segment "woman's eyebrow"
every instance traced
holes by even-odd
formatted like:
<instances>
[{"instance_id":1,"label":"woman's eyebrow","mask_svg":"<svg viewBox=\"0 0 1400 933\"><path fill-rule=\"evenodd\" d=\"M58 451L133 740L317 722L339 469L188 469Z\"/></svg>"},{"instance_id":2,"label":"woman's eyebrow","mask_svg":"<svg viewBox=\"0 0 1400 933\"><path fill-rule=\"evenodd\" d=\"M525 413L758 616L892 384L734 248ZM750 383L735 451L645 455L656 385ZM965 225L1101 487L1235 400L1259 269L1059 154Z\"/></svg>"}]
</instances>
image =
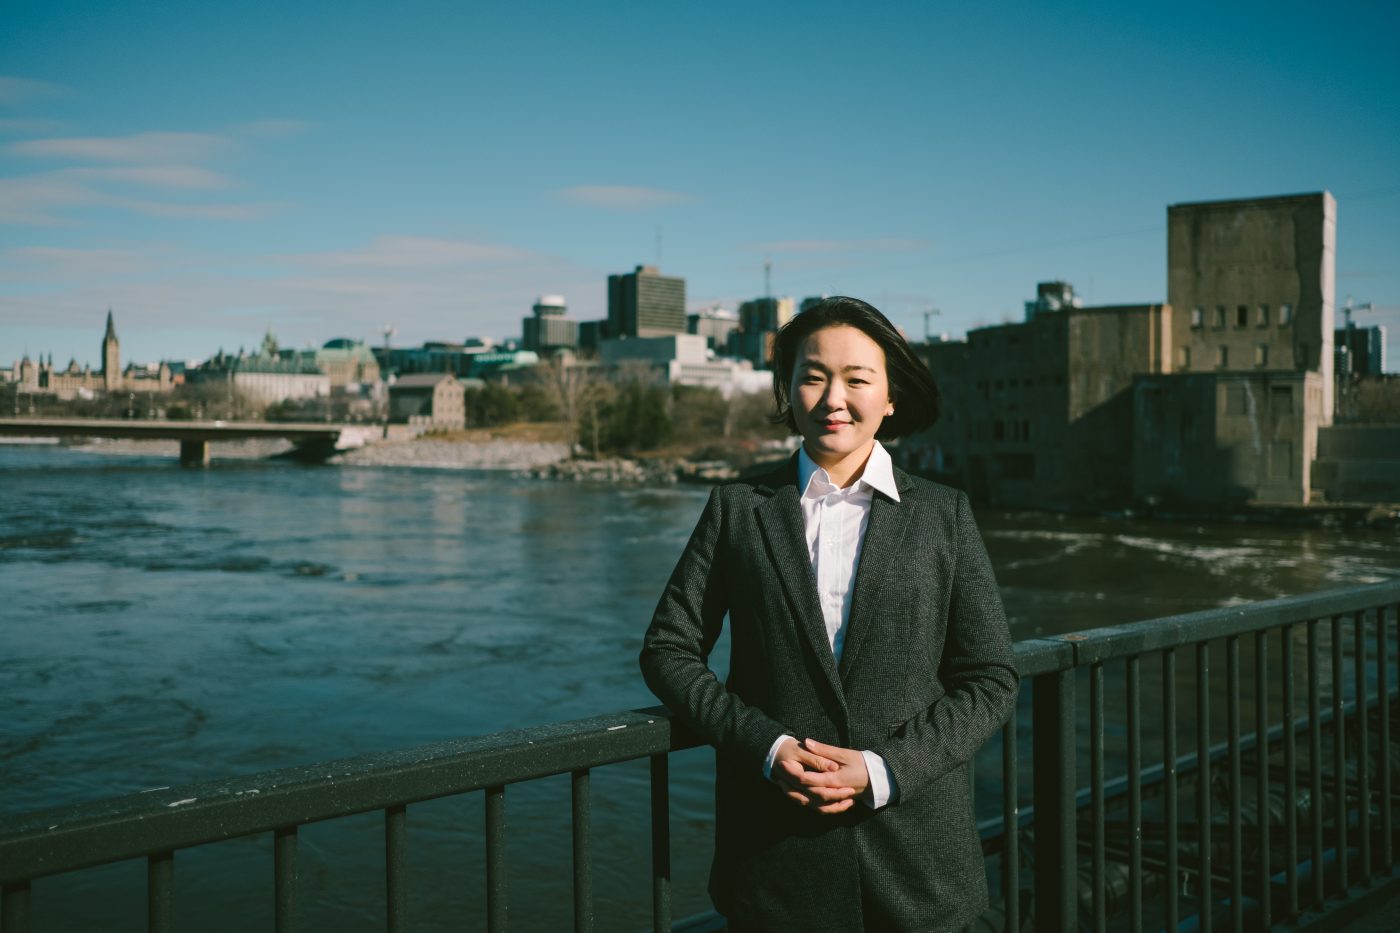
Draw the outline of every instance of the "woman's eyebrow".
<instances>
[{"instance_id":1,"label":"woman's eyebrow","mask_svg":"<svg viewBox=\"0 0 1400 933\"><path fill-rule=\"evenodd\" d=\"M816 369L825 372L830 372L829 368L819 361L812 359L805 359L798 365L798 369ZM863 371L873 373L877 371L875 368L863 365L855 364L851 364L840 368L841 372Z\"/></svg>"}]
</instances>

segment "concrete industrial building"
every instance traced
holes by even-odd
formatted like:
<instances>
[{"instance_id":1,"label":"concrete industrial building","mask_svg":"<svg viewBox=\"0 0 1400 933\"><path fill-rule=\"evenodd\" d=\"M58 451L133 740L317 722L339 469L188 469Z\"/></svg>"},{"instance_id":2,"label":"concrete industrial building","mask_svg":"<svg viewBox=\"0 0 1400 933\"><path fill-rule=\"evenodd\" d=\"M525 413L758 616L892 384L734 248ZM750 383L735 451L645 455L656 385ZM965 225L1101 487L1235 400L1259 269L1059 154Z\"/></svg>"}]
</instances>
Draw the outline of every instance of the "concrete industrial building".
<instances>
[{"instance_id":1,"label":"concrete industrial building","mask_svg":"<svg viewBox=\"0 0 1400 933\"><path fill-rule=\"evenodd\" d=\"M1132 495L1128 440L1133 432L1132 385L1137 373L1160 373L1170 364L1162 336L1169 331L1170 308L1159 304L1084 308L1067 305L1056 312L1037 314L1029 322L974 329L965 341L927 344L925 355L944 395L944 416L927 436L919 468L954 478L976 497L1006 505L1069 507L1124 501Z\"/></svg>"},{"instance_id":2,"label":"concrete industrial building","mask_svg":"<svg viewBox=\"0 0 1400 933\"><path fill-rule=\"evenodd\" d=\"M608 319L607 336L612 338L661 336L687 333L684 278L663 276L655 266L639 265L630 273L610 275L608 279Z\"/></svg>"},{"instance_id":3,"label":"concrete industrial building","mask_svg":"<svg viewBox=\"0 0 1400 933\"><path fill-rule=\"evenodd\" d=\"M916 449L920 466L961 483L971 492L1001 504L1087 507L1145 501L1214 504L1244 503L1305 504L1312 496L1311 466L1333 415L1333 326L1336 204L1330 193L1173 205L1168 208L1168 303L1114 307L1081 307L1066 282L1040 283L1035 301L1026 303L1026 323L973 330L966 342L932 344L925 350L945 395L945 418Z\"/></svg>"},{"instance_id":4,"label":"concrete industrial building","mask_svg":"<svg viewBox=\"0 0 1400 933\"><path fill-rule=\"evenodd\" d=\"M1301 195L1172 205L1168 209L1168 303L1175 309L1170 337L1175 375L1141 379L1135 403L1141 456L1134 458L1134 496L1146 500L1306 504L1312 497L1311 465L1317 454L1318 432L1332 423L1334 412L1334 326L1336 202L1328 192Z\"/></svg>"}]
</instances>

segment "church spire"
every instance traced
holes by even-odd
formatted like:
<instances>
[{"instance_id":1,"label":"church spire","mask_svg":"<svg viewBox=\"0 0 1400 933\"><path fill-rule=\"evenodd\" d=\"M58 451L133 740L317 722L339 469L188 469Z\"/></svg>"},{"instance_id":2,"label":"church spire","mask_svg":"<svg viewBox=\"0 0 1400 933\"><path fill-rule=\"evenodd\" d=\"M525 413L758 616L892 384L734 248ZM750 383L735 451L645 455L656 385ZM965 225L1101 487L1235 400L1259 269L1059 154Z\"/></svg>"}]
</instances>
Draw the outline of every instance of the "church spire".
<instances>
[{"instance_id":1,"label":"church spire","mask_svg":"<svg viewBox=\"0 0 1400 933\"><path fill-rule=\"evenodd\" d=\"M115 341L118 339L115 331L112 311L109 306L106 324L106 331L104 337L104 341L109 340Z\"/></svg>"}]
</instances>

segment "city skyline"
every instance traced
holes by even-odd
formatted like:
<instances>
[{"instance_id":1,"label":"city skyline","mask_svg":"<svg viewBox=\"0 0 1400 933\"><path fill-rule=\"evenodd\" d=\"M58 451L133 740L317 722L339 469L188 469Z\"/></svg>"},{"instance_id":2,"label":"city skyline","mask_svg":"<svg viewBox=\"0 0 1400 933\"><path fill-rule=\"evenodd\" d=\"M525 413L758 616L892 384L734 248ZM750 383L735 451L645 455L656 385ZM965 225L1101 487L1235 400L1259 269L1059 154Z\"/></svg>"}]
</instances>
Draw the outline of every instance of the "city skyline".
<instances>
[{"instance_id":1,"label":"city skyline","mask_svg":"<svg viewBox=\"0 0 1400 933\"><path fill-rule=\"evenodd\" d=\"M932 330L960 337L970 328L1016 320L1039 280L1066 279L1090 305L1166 300L1166 206L1183 202L1329 190L1338 199L1337 306L1350 295L1384 310L1355 316L1358 326L1387 325L1392 371L1400 360L1400 231L1393 220L1400 197L1400 78L1386 48L1400 14L1379 4L1232 6L1174 5L1169 13L1084 4L1006 14L883 4L852 18L835 5L708 6L705 10L542 6L547 15L414 4L387 21L370 6L246 4L231 23L219 9L164 10L73 2L13 5L0 53L0 366L29 353L98 364L92 324L113 308L131 360L184 359L255 344L269 325L289 347L345 336L381 344L383 325L396 328L395 343L516 336L537 295L563 294L576 321L607 316L607 277L646 263L687 280L688 310L718 302L730 308L764 293L764 262L771 259L773 295L843 292L870 299L913 336L923 336L925 309L941 308Z\"/></svg>"}]
</instances>

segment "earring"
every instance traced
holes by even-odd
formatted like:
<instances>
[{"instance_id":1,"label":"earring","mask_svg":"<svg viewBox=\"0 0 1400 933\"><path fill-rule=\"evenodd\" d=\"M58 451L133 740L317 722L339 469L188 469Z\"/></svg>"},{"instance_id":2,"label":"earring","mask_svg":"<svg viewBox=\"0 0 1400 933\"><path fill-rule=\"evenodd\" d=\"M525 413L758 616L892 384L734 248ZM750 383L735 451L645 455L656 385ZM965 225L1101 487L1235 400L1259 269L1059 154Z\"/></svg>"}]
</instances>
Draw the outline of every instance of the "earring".
<instances>
[{"instance_id":1,"label":"earring","mask_svg":"<svg viewBox=\"0 0 1400 933\"><path fill-rule=\"evenodd\" d=\"M894 407L890 406L885 413L886 416L890 416L894 414Z\"/></svg>"}]
</instances>

